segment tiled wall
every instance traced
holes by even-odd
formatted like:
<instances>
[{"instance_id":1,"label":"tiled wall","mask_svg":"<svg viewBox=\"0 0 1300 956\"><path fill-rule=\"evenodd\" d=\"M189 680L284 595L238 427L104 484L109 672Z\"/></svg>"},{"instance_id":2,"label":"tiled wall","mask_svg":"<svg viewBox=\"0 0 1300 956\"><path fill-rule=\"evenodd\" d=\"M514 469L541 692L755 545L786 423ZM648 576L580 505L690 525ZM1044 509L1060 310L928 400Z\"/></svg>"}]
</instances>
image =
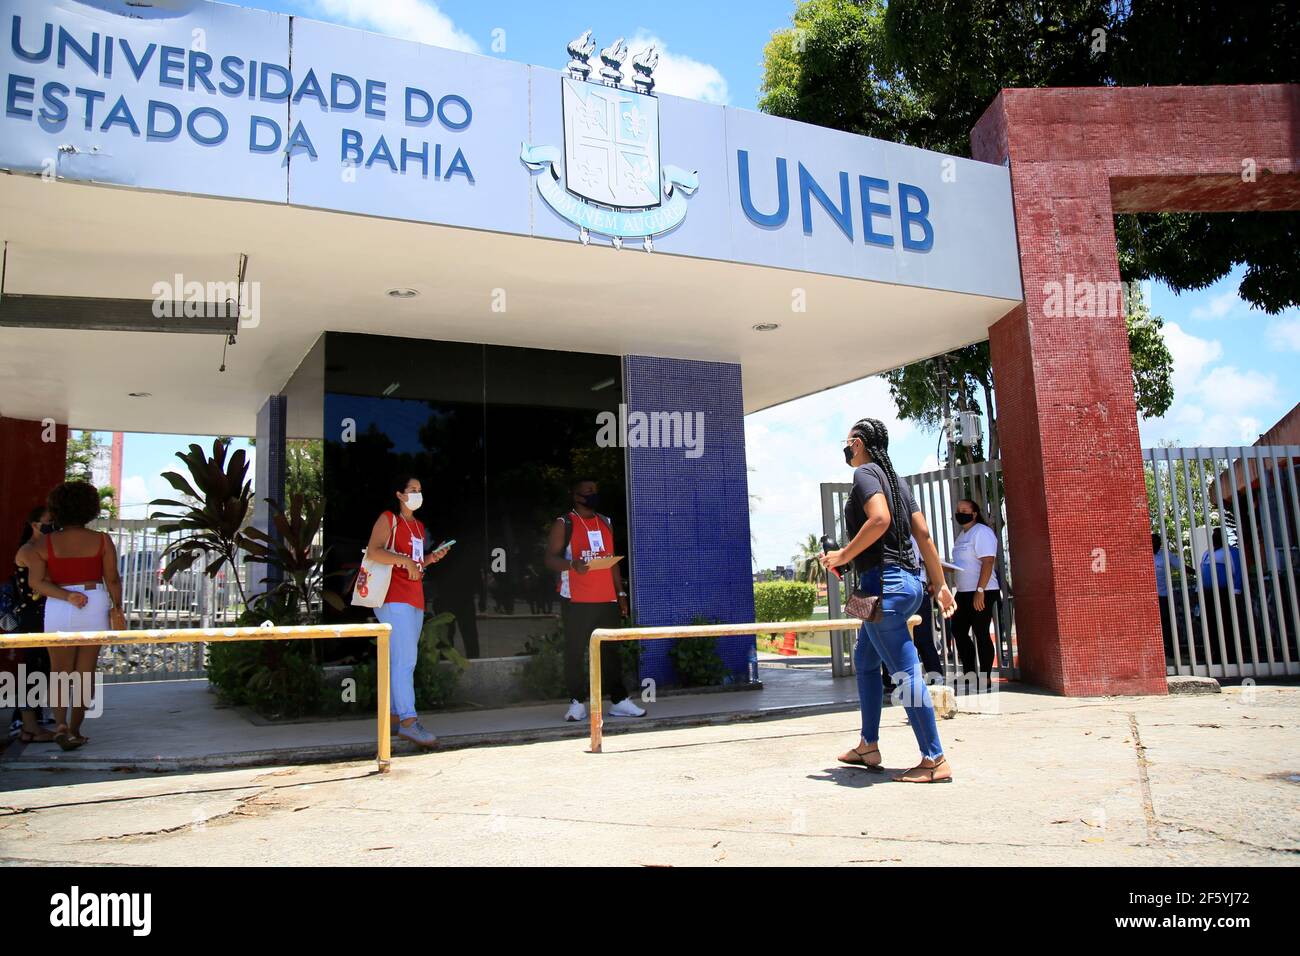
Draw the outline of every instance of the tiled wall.
<instances>
[{"instance_id":1,"label":"tiled wall","mask_svg":"<svg viewBox=\"0 0 1300 956\"><path fill-rule=\"evenodd\" d=\"M1024 678L1065 695L1165 694L1166 681L1128 342L1122 308L1088 308L1087 300L1050 303L1063 287L1119 283L1113 213L1138 210L1296 208L1280 186L1261 189L1241 179L1241 157L1257 157L1259 168L1289 174L1299 166L1292 136L1300 105L1300 91L1284 86L1004 90L971 132L974 158L1010 165L1025 301L991 327L990 338L1008 515L1021 673Z\"/></svg>"},{"instance_id":2,"label":"tiled wall","mask_svg":"<svg viewBox=\"0 0 1300 956\"><path fill-rule=\"evenodd\" d=\"M636 356L625 357L625 391L629 412L703 413L703 454L690 459L683 448L628 447L627 453L632 562L631 572L633 611L637 625L650 626L691 623L696 617L727 623L754 620L747 479L740 366L734 364ZM643 643L641 675L667 685L676 682L669 654L670 640ZM748 650L754 645L754 637L720 639L717 645L727 667L737 680L745 680Z\"/></svg>"}]
</instances>

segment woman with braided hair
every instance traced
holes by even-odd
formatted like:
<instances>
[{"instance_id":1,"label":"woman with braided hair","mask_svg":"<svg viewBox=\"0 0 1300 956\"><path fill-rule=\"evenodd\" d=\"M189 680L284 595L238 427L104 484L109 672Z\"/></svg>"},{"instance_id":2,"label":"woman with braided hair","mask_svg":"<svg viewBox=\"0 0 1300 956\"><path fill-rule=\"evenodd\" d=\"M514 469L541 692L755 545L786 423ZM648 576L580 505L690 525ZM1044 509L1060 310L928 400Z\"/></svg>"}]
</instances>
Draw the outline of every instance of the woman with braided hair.
<instances>
[{"instance_id":1,"label":"woman with braided hair","mask_svg":"<svg viewBox=\"0 0 1300 956\"><path fill-rule=\"evenodd\" d=\"M911 538L915 536L930 582L944 582L943 569L925 519L906 484L899 479L889 458L887 428L877 419L862 418L851 427L843 451L846 464L855 467L853 487L846 504L845 525L850 541L841 549L826 553L821 561L828 570L852 563L857 573L858 588L868 594L881 594L882 620L862 623L854 654L862 716L861 738L858 745L838 758L842 763L876 769L882 761L878 743L883 694L878 675L882 661L889 669L901 693L908 719L921 750L922 762L896 779L902 782L927 783L951 781L952 773L939 739L933 706L906 623L921 603L923 594ZM957 604L945 582L935 595L946 618L952 615Z\"/></svg>"}]
</instances>

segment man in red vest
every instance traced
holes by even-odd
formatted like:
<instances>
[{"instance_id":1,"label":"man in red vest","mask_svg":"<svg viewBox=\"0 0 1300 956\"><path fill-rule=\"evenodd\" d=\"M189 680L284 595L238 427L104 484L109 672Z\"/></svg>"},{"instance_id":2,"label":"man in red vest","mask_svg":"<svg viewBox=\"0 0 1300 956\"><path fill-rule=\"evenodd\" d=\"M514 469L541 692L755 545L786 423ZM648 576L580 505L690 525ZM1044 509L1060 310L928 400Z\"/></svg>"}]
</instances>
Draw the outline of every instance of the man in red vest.
<instances>
[{"instance_id":1,"label":"man in red vest","mask_svg":"<svg viewBox=\"0 0 1300 956\"><path fill-rule=\"evenodd\" d=\"M573 508L568 514L556 519L549 533L546 558L547 567L559 573L558 589L562 600L565 641L565 681L572 700L564 719L572 721L586 720L588 713L583 701L590 696L589 684L583 658L593 630L599 628L617 628L628 613L628 600L619 566L591 570L587 565L593 558L614 556L614 538L609 518L598 513L599 501L598 487L595 481L583 478L572 484ZM604 642L601 651L602 685L614 703L608 712L612 716L640 717L646 713L628 697L623 680L620 654L616 642Z\"/></svg>"}]
</instances>

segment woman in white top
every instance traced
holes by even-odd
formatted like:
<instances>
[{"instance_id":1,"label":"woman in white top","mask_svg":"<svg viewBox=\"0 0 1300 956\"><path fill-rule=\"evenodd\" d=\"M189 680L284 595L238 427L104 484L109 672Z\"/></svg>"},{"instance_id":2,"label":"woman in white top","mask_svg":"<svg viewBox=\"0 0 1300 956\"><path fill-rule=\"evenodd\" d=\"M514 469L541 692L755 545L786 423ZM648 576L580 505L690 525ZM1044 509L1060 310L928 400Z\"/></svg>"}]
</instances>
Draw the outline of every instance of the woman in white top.
<instances>
[{"instance_id":1,"label":"woman in white top","mask_svg":"<svg viewBox=\"0 0 1300 956\"><path fill-rule=\"evenodd\" d=\"M990 623L1000 598L999 582L994 568L998 545L997 536L986 521L978 504L969 498L957 502L955 518L962 530L954 543L952 561L959 569L955 574L957 608L951 620L963 674L978 673L981 689L990 686L991 672L995 658L993 641L990 635Z\"/></svg>"}]
</instances>

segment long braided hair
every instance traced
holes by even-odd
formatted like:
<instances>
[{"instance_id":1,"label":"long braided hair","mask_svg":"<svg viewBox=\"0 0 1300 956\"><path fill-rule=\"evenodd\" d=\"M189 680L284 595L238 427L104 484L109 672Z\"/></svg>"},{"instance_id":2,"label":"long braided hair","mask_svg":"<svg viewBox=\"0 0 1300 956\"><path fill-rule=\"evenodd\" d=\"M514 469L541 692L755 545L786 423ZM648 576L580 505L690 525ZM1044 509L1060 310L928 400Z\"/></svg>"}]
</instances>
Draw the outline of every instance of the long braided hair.
<instances>
[{"instance_id":1,"label":"long braided hair","mask_svg":"<svg viewBox=\"0 0 1300 956\"><path fill-rule=\"evenodd\" d=\"M900 554L913 568L916 562L911 547L910 514L906 511L899 488L899 481L888 453L888 434L886 426L879 420L872 418L861 418L852 427L849 432L860 439L871 460L884 471L889 489L891 520L899 544Z\"/></svg>"}]
</instances>

